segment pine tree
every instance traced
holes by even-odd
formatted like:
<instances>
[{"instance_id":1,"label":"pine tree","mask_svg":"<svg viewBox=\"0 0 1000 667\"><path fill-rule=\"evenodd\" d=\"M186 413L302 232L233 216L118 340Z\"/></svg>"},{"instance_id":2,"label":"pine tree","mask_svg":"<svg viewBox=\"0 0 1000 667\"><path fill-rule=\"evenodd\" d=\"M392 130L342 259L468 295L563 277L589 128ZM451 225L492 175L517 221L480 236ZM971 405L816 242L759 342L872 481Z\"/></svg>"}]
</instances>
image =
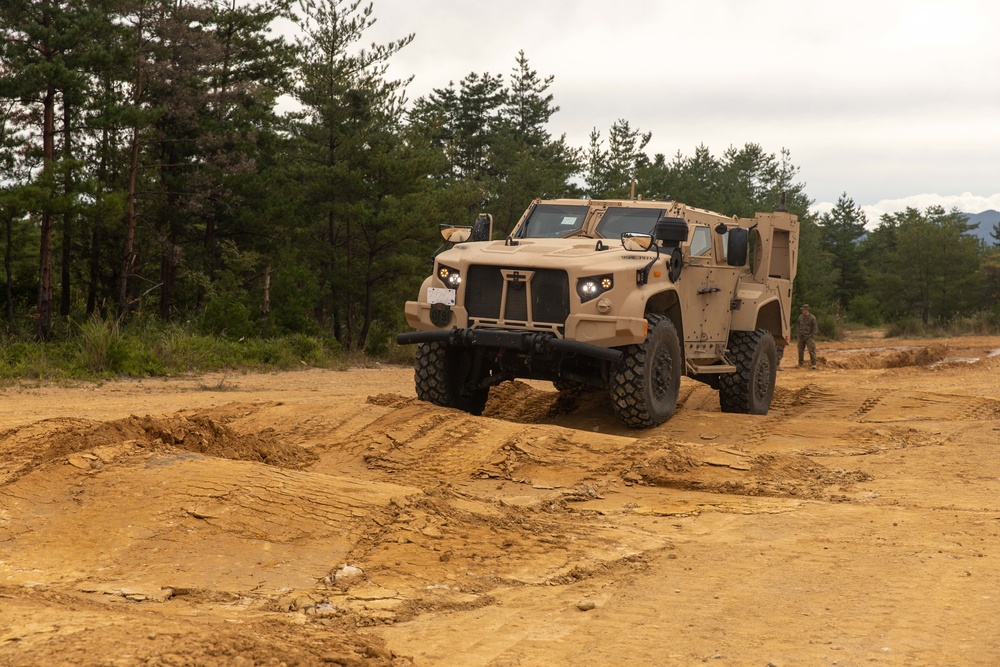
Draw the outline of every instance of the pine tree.
<instances>
[{"instance_id":1,"label":"pine tree","mask_svg":"<svg viewBox=\"0 0 1000 667\"><path fill-rule=\"evenodd\" d=\"M364 347L372 323L375 286L387 277L374 258L392 249L393 234L383 234L385 201L410 186L392 180L391 162L409 149L394 136L400 126L406 81L386 79L387 60L412 40L412 35L383 45L376 44L365 50L354 47L375 21L370 4L362 9L358 1L346 3L341 0L303 0L301 25L304 35L299 44L302 54L301 76L294 93L305 109L294 128L298 140L303 177L306 182L309 216L324 219L323 229L313 228L315 238L322 239L321 256L314 258L321 268L323 297L320 317L331 317L335 337L346 347Z\"/></svg>"},{"instance_id":2,"label":"pine tree","mask_svg":"<svg viewBox=\"0 0 1000 667\"><path fill-rule=\"evenodd\" d=\"M821 229L821 247L833 256L833 264L838 273L834 298L846 309L853 299L865 292L864 277L861 266L861 252L858 243L866 233L867 218L861 209L845 192L841 194L835 206L831 211L820 216L819 224Z\"/></svg>"},{"instance_id":3,"label":"pine tree","mask_svg":"<svg viewBox=\"0 0 1000 667\"><path fill-rule=\"evenodd\" d=\"M638 174L649 161L644 151L651 138L651 133L642 133L637 129L633 129L627 120L619 119L611 127L608 134L608 144L606 149L600 133L596 128L591 132L589 146L586 152L586 167L585 174L588 195L592 198L627 198L631 196L634 182Z\"/></svg>"},{"instance_id":4,"label":"pine tree","mask_svg":"<svg viewBox=\"0 0 1000 667\"><path fill-rule=\"evenodd\" d=\"M889 320L916 316L924 325L934 321L948 321L958 314L967 313L979 307L982 297L982 275L979 270L981 258L979 240L968 232L973 228L957 209L947 212L941 206L932 206L923 211L908 207L902 212L882 215L879 226L863 241L866 278L872 292Z\"/></svg>"},{"instance_id":5,"label":"pine tree","mask_svg":"<svg viewBox=\"0 0 1000 667\"><path fill-rule=\"evenodd\" d=\"M56 146L56 117L60 93L75 88L77 75L69 66L74 51L84 43L85 36L81 31L87 23L82 15L86 9L66 0L43 0L36 2L25 0L9 0L0 6L0 39L5 70L0 85L0 100L16 100L28 106L41 139L41 168L36 179L38 198L28 206L38 212L40 229L36 334L42 340L48 338L53 316L53 234L54 220L61 206L65 206L65 191L61 192L58 186L59 167Z\"/></svg>"},{"instance_id":6,"label":"pine tree","mask_svg":"<svg viewBox=\"0 0 1000 667\"><path fill-rule=\"evenodd\" d=\"M509 78L509 86L504 95L505 102L500 112L500 120L492 139L490 177L487 182L487 197L482 206L493 213L498 231L504 235L508 234L532 200L536 198L555 198L574 195L577 190L571 183L572 176L579 171L579 152L567 145L565 135L553 140L547 128L551 118L560 108L552 104L553 96L548 91L554 80L552 76L542 79L530 65L524 52L520 50Z\"/></svg>"}]
</instances>

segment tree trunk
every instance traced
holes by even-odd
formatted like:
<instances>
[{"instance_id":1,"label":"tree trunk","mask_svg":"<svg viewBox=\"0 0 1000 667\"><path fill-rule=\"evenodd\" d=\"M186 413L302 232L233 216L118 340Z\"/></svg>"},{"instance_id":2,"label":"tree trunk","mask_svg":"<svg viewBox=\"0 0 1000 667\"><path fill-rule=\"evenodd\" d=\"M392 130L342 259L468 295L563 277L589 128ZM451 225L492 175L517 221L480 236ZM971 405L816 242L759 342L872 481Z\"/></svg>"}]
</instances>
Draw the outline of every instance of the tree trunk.
<instances>
[{"instance_id":1,"label":"tree trunk","mask_svg":"<svg viewBox=\"0 0 1000 667\"><path fill-rule=\"evenodd\" d=\"M358 337L358 349L364 350L366 348L367 338L369 334L372 321L374 296L373 281L370 279L371 273L370 268L365 283L364 312L363 322Z\"/></svg>"},{"instance_id":2,"label":"tree trunk","mask_svg":"<svg viewBox=\"0 0 1000 667\"><path fill-rule=\"evenodd\" d=\"M268 317L270 313L270 293L271 271L271 264L269 263L265 267L264 290L264 296L262 313L264 317Z\"/></svg>"},{"instance_id":3,"label":"tree trunk","mask_svg":"<svg viewBox=\"0 0 1000 667\"><path fill-rule=\"evenodd\" d=\"M102 223L94 220L91 233L91 245L89 255L89 280L87 293L86 316L91 316L97 309L98 294L101 272L100 234L99 230ZM109 131L106 125L102 130L100 145L100 160L98 168L97 180L102 191L108 182ZM110 297L117 303L117 291L118 285L117 276L113 275L113 280L109 283L110 287L105 290L105 298ZM110 90L110 84L105 80L105 88ZM106 302L102 307L102 316L107 307Z\"/></svg>"},{"instance_id":4,"label":"tree trunk","mask_svg":"<svg viewBox=\"0 0 1000 667\"><path fill-rule=\"evenodd\" d=\"M353 290L350 285L353 280L351 246L351 228L349 220L346 224L345 244L346 248L346 274L348 281L346 289L345 311L346 336L349 349L355 349L355 327L353 315Z\"/></svg>"},{"instance_id":5,"label":"tree trunk","mask_svg":"<svg viewBox=\"0 0 1000 667\"><path fill-rule=\"evenodd\" d=\"M73 192L73 178L72 171L67 167L64 190L66 201L66 210L63 217L60 314L63 317L68 317L71 309L71 280L72 238L75 210L72 200ZM72 136L70 124L70 106L63 94L63 131L64 135L63 154L64 161L67 165L72 157Z\"/></svg>"},{"instance_id":6,"label":"tree trunk","mask_svg":"<svg viewBox=\"0 0 1000 667\"><path fill-rule=\"evenodd\" d=\"M51 249L52 222L51 199L44 203L41 220L39 262L39 287L37 307L37 335L40 340L46 340L51 328L53 308L52 264ZM47 181L51 182L54 169L54 112L55 90L50 82L43 100L43 171Z\"/></svg>"},{"instance_id":7,"label":"tree trunk","mask_svg":"<svg viewBox=\"0 0 1000 667\"><path fill-rule=\"evenodd\" d=\"M12 324L14 320L14 310L12 288L12 271L11 267L12 257L12 231L15 215L13 207L9 207L7 212L6 223L6 245L4 259L4 264L6 283L5 287L7 307L6 309L8 322Z\"/></svg>"},{"instance_id":8,"label":"tree trunk","mask_svg":"<svg viewBox=\"0 0 1000 667\"><path fill-rule=\"evenodd\" d=\"M176 291L177 252L176 237L172 224L168 222L169 228L168 234L164 239L161 253L160 280L160 315L163 320L170 320L173 311Z\"/></svg>"},{"instance_id":9,"label":"tree trunk","mask_svg":"<svg viewBox=\"0 0 1000 667\"><path fill-rule=\"evenodd\" d=\"M99 267L100 257L100 248L98 231L96 225L92 232L90 255L90 268L86 312L89 317L95 312L97 304L97 288L100 277Z\"/></svg>"},{"instance_id":10,"label":"tree trunk","mask_svg":"<svg viewBox=\"0 0 1000 667\"><path fill-rule=\"evenodd\" d=\"M138 120L136 120L136 126L132 128L132 135L130 155L126 209L126 232L118 284L118 309L120 317L125 318L129 309L128 294L128 278L134 262L135 208L136 186L140 145L139 136ZM135 61L136 77L133 99L133 109L138 108L143 88L143 59L140 45ZM142 44L142 37L145 3L140 1L136 29L137 44Z\"/></svg>"},{"instance_id":11,"label":"tree trunk","mask_svg":"<svg viewBox=\"0 0 1000 667\"><path fill-rule=\"evenodd\" d=\"M330 260L329 271L324 273L328 275L330 286L330 310L333 316L333 323L334 337L339 343L344 344L343 334L336 288L336 274L337 268L335 215L332 209L328 214L328 242L330 247L329 254Z\"/></svg>"}]
</instances>

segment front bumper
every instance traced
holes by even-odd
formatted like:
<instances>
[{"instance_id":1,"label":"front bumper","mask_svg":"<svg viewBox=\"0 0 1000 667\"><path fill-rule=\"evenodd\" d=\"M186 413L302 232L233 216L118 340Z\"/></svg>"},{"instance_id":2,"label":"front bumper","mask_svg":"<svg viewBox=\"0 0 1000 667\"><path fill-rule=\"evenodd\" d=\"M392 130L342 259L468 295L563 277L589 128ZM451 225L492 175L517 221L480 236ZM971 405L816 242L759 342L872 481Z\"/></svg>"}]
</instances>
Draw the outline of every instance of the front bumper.
<instances>
[{"instance_id":1,"label":"front bumper","mask_svg":"<svg viewBox=\"0 0 1000 667\"><path fill-rule=\"evenodd\" d=\"M583 343L602 348L609 348L642 343L647 335L647 320L642 317L631 317L582 313L568 315L565 321L562 338ZM405 313L407 324L415 329L422 331L448 331L444 327L433 322L431 318L431 304L419 301L407 301L405 305ZM449 327L468 328L476 323L471 322L467 310L461 305L450 306L451 314ZM519 334L523 332L541 332L541 328L505 327L502 323L496 327L491 323L479 323L475 330L494 329L508 330Z\"/></svg>"},{"instance_id":2,"label":"front bumper","mask_svg":"<svg viewBox=\"0 0 1000 667\"><path fill-rule=\"evenodd\" d=\"M442 342L453 346L497 348L528 354L574 354L614 363L619 362L623 353L619 350L573 340L560 339L547 332L531 332L490 329L465 329L455 328L448 330L419 331L397 334L397 345Z\"/></svg>"}]
</instances>

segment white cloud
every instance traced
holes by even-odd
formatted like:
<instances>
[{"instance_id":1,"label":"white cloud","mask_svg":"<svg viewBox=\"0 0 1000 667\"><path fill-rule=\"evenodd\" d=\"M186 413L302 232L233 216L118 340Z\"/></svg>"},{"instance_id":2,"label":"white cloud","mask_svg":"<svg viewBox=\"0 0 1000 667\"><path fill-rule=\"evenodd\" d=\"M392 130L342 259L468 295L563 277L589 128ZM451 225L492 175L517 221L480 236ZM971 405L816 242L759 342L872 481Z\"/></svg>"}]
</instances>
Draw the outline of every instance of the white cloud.
<instances>
[{"instance_id":1,"label":"white cloud","mask_svg":"<svg viewBox=\"0 0 1000 667\"><path fill-rule=\"evenodd\" d=\"M619 117L653 135L648 152L689 155L702 143L717 157L730 146L754 142L770 153L787 147L817 211L827 210L843 191L864 206L874 226L882 213L935 203L972 212L1000 208L996 196L907 195L940 192L996 192L1000 179L1000 86L994 85L1000 64L995 27L1000 24L1000 4L993 0L843 0L808 4L797 0L731 0L695 3L678 0L505 0L499 3L476 3L465 0L373 0L377 22L363 39L382 43L413 32L416 40L391 59L390 77L415 77L407 92L412 100L476 71L508 75L520 48L541 76L556 76L551 92L560 108L548 129L576 146L586 146L591 128L606 132Z\"/></svg>"},{"instance_id":2,"label":"white cloud","mask_svg":"<svg viewBox=\"0 0 1000 667\"><path fill-rule=\"evenodd\" d=\"M862 210L868 219L868 227L873 228L877 226L881 216L887 214L897 213L909 208L924 210L930 206L940 206L948 210L955 208L963 212L974 214L989 210L1000 210L1000 193L987 196L976 195L967 192L957 195L941 195L934 193L919 194L897 199L883 199L873 204L861 205ZM835 202L821 202L813 205L810 210L817 215L830 212L835 206Z\"/></svg>"}]
</instances>

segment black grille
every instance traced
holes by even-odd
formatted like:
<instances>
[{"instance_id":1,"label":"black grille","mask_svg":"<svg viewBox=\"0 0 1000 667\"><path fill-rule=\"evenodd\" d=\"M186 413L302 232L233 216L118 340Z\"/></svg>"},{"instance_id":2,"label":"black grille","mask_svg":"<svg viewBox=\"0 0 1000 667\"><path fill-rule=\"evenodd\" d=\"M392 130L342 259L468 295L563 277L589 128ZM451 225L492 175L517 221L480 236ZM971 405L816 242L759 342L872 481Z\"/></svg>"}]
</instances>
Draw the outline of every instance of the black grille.
<instances>
[{"instance_id":1,"label":"black grille","mask_svg":"<svg viewBox=\"0 0 1000 667\"><path fill-rule=\"evenodd\" d=\"M465 304L470 316L482 318L499 319L500 315L500 308L504 284L504 280L499 267L477 266L469 267L469 273L466 280Z\"/></svg>"},{"instance_id":2,"label":"black grille","mask_svg":"<svg viewBox=\"0 0 1000 667\"><path fill-rule=\"evenodd\" d=\"M538 322L563 325L569 313L569 287L567 273L561 270L516 268L523 273L534 271L533 280L515 289L512 283L504 280L503 271L514 271L516 267L500 267L476 265L469 268L465 289L465 305L471 318L479 318L524 321L528 319L528 299L530 294L532 320ZM501 318L500 307L505 287L508 291L505 311Z\"/></svg>"},{"instance_id":3,"label":"black grille","mask_svg":"<svg viewBox=\"0 0 1000 667\"><path fill-rule=\"evenodd\" d=\"M535 321L564 324L570 312L568 276L565 271L557 270L538 270L531 283L532 305L533 317Z\"/></svg>"}]
</instances>

